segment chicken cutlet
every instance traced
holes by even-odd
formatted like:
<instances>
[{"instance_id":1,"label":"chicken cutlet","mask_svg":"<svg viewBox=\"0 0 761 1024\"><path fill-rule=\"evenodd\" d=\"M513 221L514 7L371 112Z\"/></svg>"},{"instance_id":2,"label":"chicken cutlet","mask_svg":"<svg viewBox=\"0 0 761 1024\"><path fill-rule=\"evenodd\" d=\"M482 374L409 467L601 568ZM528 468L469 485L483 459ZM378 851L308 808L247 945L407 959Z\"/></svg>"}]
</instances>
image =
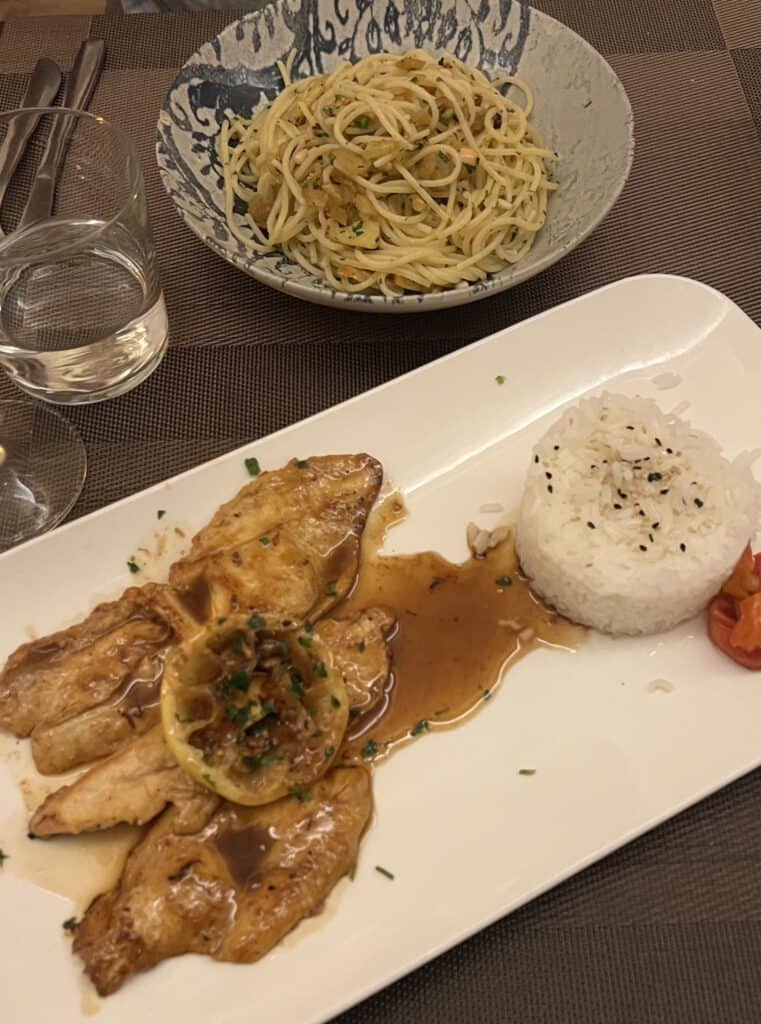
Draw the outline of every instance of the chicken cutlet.
<instances>
[{"instance_id":1,"label":"chicken cutlet","mask_svg":"<svg viewBox=\"0 0 761 1024\"><path fill-rule=\"evenodd\" d=\"M85 620L67 629L23 645L10 656L0 676L0 725L20 737L28 736L41 722L60 722L80 714L108 700L125 685L144 659L164 649L171 639L173 632L151 603L156 587L150 584L141 588L131 587L117 600L98 605Z\"/></svg>"},{"instance_id":2,"label":"chicken cutlet","mask_svg":"<svg viewBox=\"0 0 761 1024\"><path fill-rule=\"evenodd\" d=\"M161 812L167 804L182 804L189 795L202 789L177 764L165 743L161 726L155 726L142 736L136 736L115 754L82 774L74 783L64 786L47 797L33 815L29 827L30 833L37 837L79 833L112 827L121 822L144 825ZM382 695L390 673L390 656L386 641L396 621L386 608L371 608L343 617L323 619L315 628L315 636L319 633L346 685L350 707L365 711Z\"/></svg>"},{"instance_id":3,"label":"chicken cutlet","mask_svg":"<svg viewBox=\"0 0 761 1024\"><path fill-rule=\"evenodd\" d=\"M367 454L294 459L283 468L261 474L216 512L209 524L193 537L189 553L170 568L170 587L158 596L158 605L180 635L193 634L197 624L236 613L263 615L269 624L317 619L349 593L357 574L361 534L382 482L382 465Z\"/></svg>"},{"instance_id":4,"label":"chicken cutlet","mask_svg":"<svg viewBox=\"0 0 761 1024\"><path fill-rule=\"evenodd\" d=\"M35 727L30 736L33 759L39 771L45 774L58 774L107 756L119 750L123 745L152 728L160 719L160 689L166 655L173 644L168 643L142 659L115 693L106 701L75 716L41 721Z\"/></svg>"},{"instance_id":5,"label":"chicken cutlet","mask_svg":"<svg viewBox=\"0 0 761 1024\"><path fill-rule=\"evenodd\" d=\"M168 958L187 953L204 954L223 961L250 963L260 959L304 918L319 912L334 886L355 865L359 843L371 815L372 801L369 775L361 768L338 768L319 780L302 800L293 795L266 806L251 808L225 803L205 817L199 813L196 831L177 834L177 808L168 809L129 856L118 886L94 900L75 929L74 948L100 996L117 991L129 977Z\"/></svg>"},{"instance_id":6,"label":"chicken cutlet","mask_svg":"<svg viewBox=\"0 0 761 1024\"><path fill-rule=\"evenodd\" d=\"M350 615L323 619L315 626L315 636L322 640L331 651L335 662L343 675L350 706L354 712L367 712L382 699L391 672L391 656L388 642L396 626L396 620L389 608L377 607L359 611Z\"/></svg>"},{"instance_id":7,"label":"chicken cutlet","mask_svg":"<svg viewBox=\"0 0 761 1024\"><path fill-rule=\"evenodd\" d=\"M90 768L73 783L62 787L47 797L33 815L29 825L30 836L41 837L62 834L78 834L85 831L110 828L122 822L137 825L145 824L162 812L168 803L179 804L191 795L209 792L198 786L177 764L165 743L162 729L159 723L142 735L136 737L115 754Z\"/></svg>"}]
</instances>

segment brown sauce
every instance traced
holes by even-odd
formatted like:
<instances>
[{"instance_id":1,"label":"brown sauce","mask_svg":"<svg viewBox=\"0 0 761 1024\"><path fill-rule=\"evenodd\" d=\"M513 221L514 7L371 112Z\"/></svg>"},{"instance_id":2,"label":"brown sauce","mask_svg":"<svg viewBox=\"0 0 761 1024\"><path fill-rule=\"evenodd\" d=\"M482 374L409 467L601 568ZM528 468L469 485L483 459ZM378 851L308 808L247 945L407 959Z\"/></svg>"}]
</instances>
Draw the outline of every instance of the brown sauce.
<instances>
[{"instance_id":1,"label":"brown sauce","mask_svg":"<svg viewBox=\"0 0 761 1024\"><path fill-rule=\"evenodd\" d=\"M541 644L573 649L584 633L539 602L521 575L512 545L507 540L482 557L457 565L432 552L387 557L377 553L389 528L404 517L404 505L394 494L381 505L368 529L359 576L352 594L334 614L341 614L376 605L388 606L396 615L397 627L391 640L392 670L382 701L350 722L345 753L350 759L380 759L405 740L458 722L491 697L505 670L524 654Z\"/></svg>"},{"instance_id":2,"label":"brown sauce","mask_svg":"<svg viewBox=\"0 0 761 1024\"><path fill-rule=\"evenodd\" d=\"M213 839L213 844L225 863L232 878L239 887L246 888L255 882L261 871L265 857L272 846L273 840L268 830L256 825L238 828L231 827L224 830Z\"/></svg>"},{"instance_id":3,"label":"brown sauce","mask_svg":"<svg viewBox=\"0 0 761 1024\"><path fill-rule=\"evenodd\" d=\"M201 623L207 621L211 613L211 595L208 582L204 573L200 573L191 583L178 594L180 602L194 619Z\"/></svg>"},{"instance_id":4,"label":"brown sauce","mask_svg":"<svg viewBox=\"0 0 761 1024\"><path fill-rule=\"evenodd\" d=\"M158 706L160 699L160 691L165 659L171 644L167 645L142 661L136 670L128 678L116 696L114 706L118 712L130 717L139 717L146 711Z\"/></svg>"}]
</instances>

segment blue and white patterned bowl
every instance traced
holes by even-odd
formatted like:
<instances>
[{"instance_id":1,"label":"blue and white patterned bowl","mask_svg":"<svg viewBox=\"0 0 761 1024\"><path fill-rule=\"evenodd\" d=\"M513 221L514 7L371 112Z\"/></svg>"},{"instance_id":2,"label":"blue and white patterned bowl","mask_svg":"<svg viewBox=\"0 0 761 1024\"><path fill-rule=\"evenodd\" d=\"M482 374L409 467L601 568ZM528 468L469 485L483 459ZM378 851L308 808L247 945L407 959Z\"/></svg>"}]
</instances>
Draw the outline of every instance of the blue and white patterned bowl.
<instances>
[{"instance_id":1,"label":"blue and white patterned bowl","mask_svg":"<svg viewBox=\"0 0 761 1024\"><path fill-rule=\"evenodd\" d=\"M463 304L516 285L556 262L589 235L614 204L627 178L633 157L633 121L630 105L620 80L600 55L582 38L549 16L511 0L406 0L281 0L230 25L193 55L180 71L165 100L157 127L157 158L163 183L187 225L213 250L246 273L279 290L321 304L372 311L411 312ZM562 155L556 170L561 186L550 200L547 222L527 256L517 264L467 288L395 298L339 293L278 253L260 256L245 249L230 233L226 225L221 170L214 142L224 118L232 113L247 115L273 99L282 86L276 63L295 48L294 78L332 71L341 60L356 61L373 52L403 52L417 46L438 54L447 49L493 78L500 73L518 73L535 91L534 121L547 145Z\"/></svg>"}]
</instances>

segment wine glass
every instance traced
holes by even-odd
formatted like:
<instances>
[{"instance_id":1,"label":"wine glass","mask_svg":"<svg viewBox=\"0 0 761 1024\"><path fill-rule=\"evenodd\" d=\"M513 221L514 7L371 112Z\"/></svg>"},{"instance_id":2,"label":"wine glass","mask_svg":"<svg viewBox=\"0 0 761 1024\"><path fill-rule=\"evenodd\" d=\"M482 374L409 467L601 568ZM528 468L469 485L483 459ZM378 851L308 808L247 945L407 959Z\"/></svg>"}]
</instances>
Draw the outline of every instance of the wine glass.
<instances>
[{"instance_id":1,"label":"wine glass","mask_svg":"<svg viewBox=\"0 0 761 1024\"><path fill-rule=\"evenodd\" d=\"M86 473L86 458L84 446L79 434L64 416L54 408L37 401L16 398L0 401L0 552L53 527L63 519L74 505L81 492Z\"/></svg>"}]
</instances>

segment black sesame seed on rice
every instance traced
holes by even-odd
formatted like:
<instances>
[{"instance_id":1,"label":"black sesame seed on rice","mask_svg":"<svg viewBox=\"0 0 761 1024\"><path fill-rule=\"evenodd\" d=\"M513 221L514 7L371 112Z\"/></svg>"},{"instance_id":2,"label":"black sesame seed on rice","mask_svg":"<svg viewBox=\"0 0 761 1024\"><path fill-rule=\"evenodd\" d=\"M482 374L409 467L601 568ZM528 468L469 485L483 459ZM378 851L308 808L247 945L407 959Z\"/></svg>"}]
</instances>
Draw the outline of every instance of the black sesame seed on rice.
<instances>
[{"instance_id":1,"label":"black sesame seed on rice","mask_svg":"<svg viewBox=\"0 0 761 1024\"><path fill-rule=\"evenodd\" d=\"M641 517L645 517L646 514L644 510L642 509L639 510L639 514Z\"/></svg>"},{"instance_id":2,"label":"black sesame seed on rice","mask_svg":"<svg viewBox=\"0 0 761 1024\"><path fill-rule=\"evenodd\" d=\"M662 447L662 443L660 439L657 437L654 438L656 444L658 447Z\"/></svg>"},{"instance_id":3,"label":"black sesame seed on rice","mask_svg":"<svg viewBox=\"0 0 761 1024\"><path fill-rule=\"evenodd\" d=\"M649 473L647 478L649 482L656 482L662 480L662 474L658 472Z\"/></svg>"},{"instance_id":4,"label":"black sesame seed on rice","mask_svg":"<svg viewBox=\"0 0 761 1024\"><path fill-rule=\"evenodd\" d=\"M553 450L558 451L560 447L559 445L554 445Z\"/></svg>"},{"instance_id":5,"label":"black sesame seed on rice","mask_svg":"<svg viewBox=\"0 0 761 1024\"><path fill-rule=\"evenodd\" d=\"M617 492L618 496L623 500L627 500L627 494L623 492L620 488Z\"/></svg>"},{"instance_id":6,"label":"black sesame seed on rice","mask_svg":"<svg viewBox=\"0 0 761 1024\"><path fill-rule=\"evenodd\" d=\"M626 429L630 431L634 431L635 427L631 425L627 425Z\"/></svg>"},{"instance_id":7,"label":"black sesame seed on rice","mask_svg":"<svg viewBox=\"0 0 761 1024\"><path fill-rule=\"evenodd\" d=\"M647 547L645 545L641 544L639 546L640 551L646 552L647 551Z\"/></svg>"},{"instance_id":8,"label":"black sesame seed on rice","mask_svg":"<svg viewBox=\"0 0 761 1024\"><path fill-rule=\"evenodd\" d=\"M697 508L702 508L704 504L704 502L699 498L695 498L694 500L694 504L695 504Z\"/></svg>"},{"instance_id":9,"label":"black sesame seed on rice","mask_svg":"<svg viewBox=\"0 0 761 1024\"><path fill-rule=\"evenodd\" d=\"M618 503L614 503L612 507L616 510L620 510L622 509L622 505Z\"/></svg>"},{"instance_id":10,"label":"black sesame seed on rice","mask_svg":"<svg viewBox=\"0 0 761 1024\"><path fill-rule=\"evenodd\" d=\"M667 446L666 451L669 454L673 454L673 449Z\"/></svg>"},{"instance_id":11,"label":"black sesame seed on rice","mask_svg":"<svg viewBox=\"0 0 761 1024\"><path fill-rule=\"evenodd\" d=\"M538 455L535 455L534 457L534 461L537 465L538 464L540 460Z\"/></svg>"},{"instance_id":12,"label":"black sesame seed on rice","mask_svg":"<svg viewBox=\"0 0 761 1024\"><path fill-rule=\"evenodd\" d=\"M661 489L659 493L662 495L666 495L669 493L669 489L667 488L665 489Z\"/></svg>"},{"instance_id":13,"label":"black sesame seed on rice","mask_svg":"<svg viewBox=\"0 0 761 1024\"><path fill-rule=\"evenodd\" d=\"M545 473L546 479L551 480L552 478L552 474L550 471L546 471Z\"/></svg>"},{"instance_id":14,"label":"black sesame seed on rice","mask_svg":"<svg viewBox=\"0 0 761 1024\"><path fill-rule=\"evenodd\" d=\"M660 525L660 523L661 522L657 521L653 523L651 528L654 530L658 529Z\"/></svg>"},{"instance_id":15,"label":"black sesame seed on rice","mask_svg":"<svg viewBox=\"0 0 761 1024\"><path fill-rule=\"evenodd\" d=\"M596 528L594 523L592 521L588 521L586 525L587 525L587 527L591 529L595 529Z\"/></svg>"},{"instance_id":16,"label":"black sesame seed on rice","mask_svg":"<svg viewBox=\"0 0 761 1024\"><path fill-rule=\"evenodd\" d=\"M687 551L686 550L686 546L684 543L680 543L680 550L683 552Z\"/></svg>"},{"instance_id":17,"label":"black sesame seed on rice","mask_svg":"<svg viewBox=\"0 0 761 1024\"><path fill-rule=\"evenodd\" d=\"M547 489L548 493L552 494L553 492L553 486L551 485L547 485Z\"/></svg>"},{"instance_id":18,"label":"black sesame seed on rice","mask_svg":"<svg viewBox=\"0 0 761 1024\"><path fill-rule=\"evenodd\" d=\"M648 536L651 543L654 543L654 538L652 533L649 533Z\"/></svg>"}]
</instances>

